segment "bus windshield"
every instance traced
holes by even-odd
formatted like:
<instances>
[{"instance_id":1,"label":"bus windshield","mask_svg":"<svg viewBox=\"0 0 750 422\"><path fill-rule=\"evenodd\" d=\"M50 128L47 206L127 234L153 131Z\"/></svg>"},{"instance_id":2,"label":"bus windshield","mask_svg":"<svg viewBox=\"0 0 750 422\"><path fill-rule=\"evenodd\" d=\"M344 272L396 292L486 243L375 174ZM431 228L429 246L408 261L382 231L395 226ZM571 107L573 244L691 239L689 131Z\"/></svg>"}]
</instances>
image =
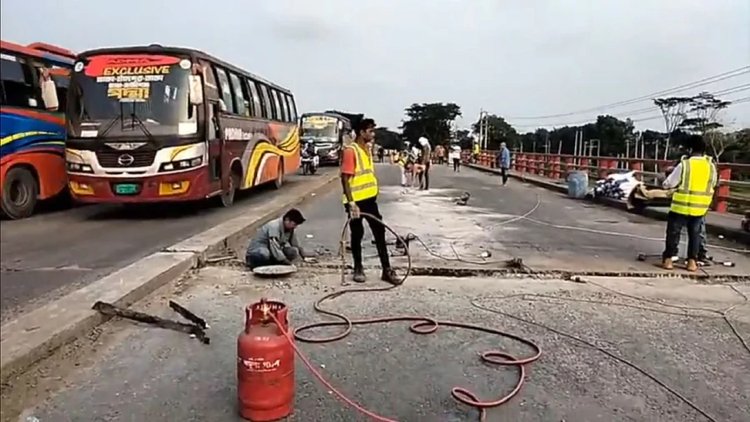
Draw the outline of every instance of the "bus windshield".
<instances>
[{"instance_id":1,"label":"bus windshield","mask_svg":"<svg viewBox=\"0 0 750 422\"><path fill-rule=\"evenodd\" d=\"M316 143L336 143L338 140L338 120L334 117L318 115L310 115L302 117L301 126L301 137L303 141L309 139Z\"/></svg>"},{"instance_id":2,"label":"bus windshield","mask_svg":"<svg viewBox=\"0 0 750 422\"><path fill-rule=\"evenodd\" d=\"M155 135L185 135L197 132L195 114L188 98L188 77L191 67L189 60L171 56L130 54L126 55L103 55L88 57L86 62L76 62L70 86L70 99L68 106L72 137L139 137Z\"/></svg>"}]
</instances>

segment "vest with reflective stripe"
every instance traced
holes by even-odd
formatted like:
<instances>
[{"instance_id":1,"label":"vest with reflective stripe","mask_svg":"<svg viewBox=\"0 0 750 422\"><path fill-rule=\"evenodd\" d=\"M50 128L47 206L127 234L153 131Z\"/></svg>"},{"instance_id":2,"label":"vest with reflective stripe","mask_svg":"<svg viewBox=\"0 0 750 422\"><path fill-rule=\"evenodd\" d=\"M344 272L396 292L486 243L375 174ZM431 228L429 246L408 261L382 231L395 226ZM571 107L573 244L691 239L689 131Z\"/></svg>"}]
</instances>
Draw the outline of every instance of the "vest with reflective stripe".
<instances>
[{"instance_id":1,"label":"vest with reflective stripe","mask_svg":"<svg viewBox=\"0 0 750 422\"><path fill-rule=\"evenodd\" d=\"M350 188L353 200L357 202L377 196L378 192L378 183L375 175L373 163L371 157L366 150L355 142L346 147L354 150L356 159L355 175L350 180ZM347 203L348 199L343 194L343 203Z\"/></svg>"},{"instance_id":2,"label":"vest with reflective stripe","mask_svg":"<svg viewBox=\"0 0 750 422\"><path fill-rule=\"evenodd\" d=\"M681 160L681 180L678 188L672 196L671 211L680 214L690 216L704 216L712 203L717 174L710 157L704 156L702 157L693 157Z\"/></svg>"}]
</instances>

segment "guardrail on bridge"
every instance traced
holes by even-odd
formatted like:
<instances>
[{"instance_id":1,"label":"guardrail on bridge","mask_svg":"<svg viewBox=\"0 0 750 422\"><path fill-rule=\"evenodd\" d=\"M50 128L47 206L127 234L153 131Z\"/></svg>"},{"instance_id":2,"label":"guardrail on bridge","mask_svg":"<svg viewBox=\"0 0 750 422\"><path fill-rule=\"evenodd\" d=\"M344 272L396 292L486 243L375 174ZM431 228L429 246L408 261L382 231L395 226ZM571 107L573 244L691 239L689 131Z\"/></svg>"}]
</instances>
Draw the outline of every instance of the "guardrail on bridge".
<instances>
[{"instance_id":1,"label":"guardrail on bridge","mask_svg":"<svg viewBox=\"0 0 750 422\"><path fill-rule=\"evenodd\" d=\"M575 171L587 171L591 177L601 179L612 173L634 171L637 179L650 186L658 186L660 181L664 179L667 168L676 164L675 160L663 160L590 156L578 156L562 154L522 153L512 153L511 169L519 173L525 173L542 176L555 180L566 180L569 173ZM720 181L715 193L712 210L722 213L730 211L737 212L750 208L750 194L742 195L743 190L750 192L750 182L737 180L742 177L750 179L750 164L718 163L718 169ZM475 160L470 152L463 152L463 162L471 162L491 168L496 168L498 151L483 150Z\"/></svg>"}]
</instances>

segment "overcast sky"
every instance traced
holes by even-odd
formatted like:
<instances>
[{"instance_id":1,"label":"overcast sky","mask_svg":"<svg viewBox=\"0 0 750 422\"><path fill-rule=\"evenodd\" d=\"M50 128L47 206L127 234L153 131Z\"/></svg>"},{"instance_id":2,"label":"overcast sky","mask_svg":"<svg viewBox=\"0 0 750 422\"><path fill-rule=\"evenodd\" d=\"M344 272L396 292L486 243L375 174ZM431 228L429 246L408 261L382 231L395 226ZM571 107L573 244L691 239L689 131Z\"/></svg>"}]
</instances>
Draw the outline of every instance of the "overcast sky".
<instances>
[{"instance_id":1,"label":"overcast sky","mask_svg":"<svg viewBox=\"0 0 750 422\"><path fill-rule=\"evenodd\" d=\"M105 46L158 43L198 48L294 90L300 111L335 109L367 113L383 126L399 127L405 107L415 102L457 102L463 109L462 127L474 122L481 108L503 116L541 116L571 112L638 97L750 65L750 0L279 0L160 0L116 2L87 0L3 0L0 16L1 38L22 43L44 40L76 51ZM540 125L579 123L607 111L625 119L628 111L641 110L633 119L653 117L659 112L641 111L652 103L645 101L613 109L548 119L510 120L521 132ZM729 108L724 120L734 126L750 127L750 101ZM703 89L714 92L750 83L750 72L717 83L679 94L689 95ZM658 119L639 122L639 128L663 129L663 123ZM724 96L727 100L750 97L749 89Z\"/></svg>"}]
</instances>

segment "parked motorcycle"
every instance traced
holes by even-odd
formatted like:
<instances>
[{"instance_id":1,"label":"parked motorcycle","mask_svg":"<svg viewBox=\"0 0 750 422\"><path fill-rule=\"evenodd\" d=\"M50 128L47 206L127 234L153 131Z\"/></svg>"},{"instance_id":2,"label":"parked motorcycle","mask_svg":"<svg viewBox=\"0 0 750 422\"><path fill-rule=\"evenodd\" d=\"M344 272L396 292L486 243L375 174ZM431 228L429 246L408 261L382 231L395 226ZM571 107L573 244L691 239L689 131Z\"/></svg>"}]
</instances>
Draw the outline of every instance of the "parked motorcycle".
<instances>
[{"instance_id":1,"label":"parked motorcycle","mask_svg":"<svg viewBox=\"0 0 750 422\"><path fill-rule=\"evenodd\" d=\"M319 166L319 157L317 151L317 149L311 140L304 143L301 154L301 163L303 175L315 174Z\"/></svg>"}]
</instances>

